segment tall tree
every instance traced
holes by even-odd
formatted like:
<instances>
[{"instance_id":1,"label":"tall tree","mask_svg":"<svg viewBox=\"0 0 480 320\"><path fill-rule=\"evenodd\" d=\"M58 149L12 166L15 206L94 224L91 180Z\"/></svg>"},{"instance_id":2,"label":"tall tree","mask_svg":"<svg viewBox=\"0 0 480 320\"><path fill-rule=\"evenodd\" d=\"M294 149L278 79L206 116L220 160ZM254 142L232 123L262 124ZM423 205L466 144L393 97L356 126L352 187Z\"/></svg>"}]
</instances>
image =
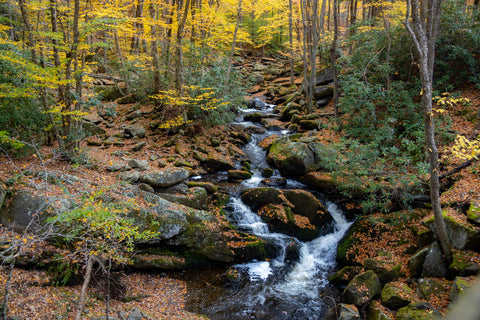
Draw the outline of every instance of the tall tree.
<instances>
[{"instance_id":1,"label":"tall tree","mask_svg":"<svg viewBox=\"0 0 480 320\"><path fill-rule=\"evenodd\" d=\"M407 0L407 7L406 16L404 24L413 42L418 54L418 61L422 87L422 91L421 104L423 111L425 125L426 143L426 147L430 165L430 194L434 217L435 229L440 241L443 252L446 257L447 261L451 260L451 245L447 233L441 210L440 197L438 150L436 144L435 137L434 116L432 108L432 94L435 54L435 43L438 33L438 29L440 18L440 13L442 0Z\"/></svg>"}]
</instances>

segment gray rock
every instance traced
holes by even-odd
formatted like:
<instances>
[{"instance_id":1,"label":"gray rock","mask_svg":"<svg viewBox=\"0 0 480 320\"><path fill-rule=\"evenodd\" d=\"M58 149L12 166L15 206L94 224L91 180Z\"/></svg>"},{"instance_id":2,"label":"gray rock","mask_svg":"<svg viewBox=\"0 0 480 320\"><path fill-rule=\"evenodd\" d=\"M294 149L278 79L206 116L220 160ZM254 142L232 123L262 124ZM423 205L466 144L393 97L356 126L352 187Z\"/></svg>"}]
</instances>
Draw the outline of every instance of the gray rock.
<instances>
[{"instance_id":1,"label":"gray rock","mask_svg":"<svg viewBox=\"0 0 480 320\"><path fill-rule=\"evenodd\" d=\"M87 136L98 135L102 135L106 133L106 130L91 122L86 121L82 121L82 128L85 133Z\"/></svg>"},{"instance_id":2,"label":"gray rock","mask_svg":"<svg viewBox=\"0 0 480 320\"><path fill-rule=\"evenodd\" d=\"M138 181L140 177L140 173L138 171L134 170L135 171L132 171L120 174L120 177L119 175L120 180L131 183L134 183Z\"/></svg>"},{"instance_id":3,"label":"gray rock","mask_svg":"<svg viewBox=\"0 0 480 320\"><path fill-rule=\"evenodd\" d=\"M420 302L418 303L412 303L405 307L399 309L396 314L396 320L410 320L414 319L429 320L438 320L443 319L442 315L435 309L429 304L425 302Z\"/></svg>"},{"instance_id":4,"label":"gray rock","mask_svg":"<svg viewBox=\"0 0 480 320\"><path fill-rule=\"evenodd\" d=\"M131 168L135 168L141 170L147 170L150 168L148 160L143 160L133 159L129 161L128 164Z\"/></svg>"},{"instance_id":5,"label":"gray rock","mask_svg":"<svg viewBox=\"0 0 480 320\"><path fill-rule=\"evenodd\" d=\"M267 161L279 170L282 175L287 177L304 175L306 173L315 169L315 160L313 152L308 147L305 143L299 142L291 142L288 137L284 137L277 140L273 143L269 149L267 157Z\"/></svg>"},{"instance_id":6,"label":"gray rock","mask_svg":"<svg viewBox=\"0 0 480 320\"><path fill-rule=\"evenodd\" d=\"M127 171L131 169L131 167L125 164L119 163L115 163L111 165L109 165L106 169L107 171L112 172L123 171Z\"/></svg>"},{"instance_id":7,"label":"gray rock","mask_svg":"<svg viewBox=\"0 0 480 320\"><path fill-rule=\"evenodd\" d=\"M331 97L333 94L333 87L327 86L319 86L321 87L316 87L314 91L314 97L317 101L318 100L328 97Z\"/></svg>"},{"instance_id":8,"label":"gray rock","mask_svg":"<svg viewBox=\"0 0 480 320\"><path fill-rule=\"evenodd\" d=\"M423 265L425 261L425 259L430 249L430 248L427 247L422 249L416 253L409 259L408 264L409 269L412 275L412 276L417 277L421 275L423 269Z\"/></svg>"},{"instance_id":9,"label":"gray rock","mask_svg":"<svg viewBox=\"0 0 480 320\"><path fill-rule=\"evenodd\" d=\"M229 160L221 157L217 155L211 155L205 160L205 164L207 167L217 171L226 171L235 169L235 167L233 163Z\"/></svg>"},{"instance_id":10,"label":"gray rock","mask_svg":"<svg viewBox=\"0 0 480 320\"><path fill-rule=\"evenodd\" d=\"M137 137L141 138L145 137L145 130L143 126L137 125L125 125L123 126L124 132L124 137L128 138L132 138Z\"/></svg>"},{"instance_id":11,"label":"gray rock","mask_svg":"<svg viewBox=\"0 0 480 320\"><path fill-rule=\"evenodd\" d=\"M465 290L474 285L477 280L477 279L470 277L456 277L451 289L450 294L450 300L452 303L458 300L463 294Z\"/></svg>"},{"instance_id":12,"label":"gray rock","mask_svg":"<svg viewBox=\"0 0 480 320\"><path fill-rule=\"evenodd\" d=\"M207 192L204 188L200 187L194 187L190 189L189 188L186 194L181 194L159 193L156 194L169 201L187 206L196 209L205 209L207 200Z\"/></svg>"},{"instance_id":13,"label":"gray rock","mask_svg":"<svg viewBox=\"0 0 480 320\"><path fill-rule=\"evenodd\" d=\"M431 247L425 258L425 261L423 265L422 277L446 277L448 274L448 269L444 262L440 246L438 242L434 242Z\"/></svg>"},{"instance_id":14,"label":"gray rock","mask_svg":"<svg viewBox=\"0 0 480 320\"><path fill-rule=\"evenodd\" d=\"M326 320L358 320L360 319L360 315L358 310L355 305L349 304L347 304L341 303L336 306L331 308L327 311L326 318Z\"/></svg>"},{"instance_id":15,"label":"gray rock","mask_svg":"<svg viewBox=\"0 0 480 320\"><path fill-rule=\"evenodd\" d=\"M140 183L138 186L138 189L146 192L154 193L155 191L153 187L148 184L144 183Z\"/></svg>"},{"instance_id":16,"label":"gray rock","mask_svg":"<svg viewBox=\"0 0 480 320\"><path fill-rule=\"evenodd\" d=\"M2 208L4 201L7 191L3 186L3 185L0 181L0 209Z\"/></svg>"},{"instance_id":17,"label":"gray rock","mask_svg":"<svg viewBox=\"0 0 480 320\"><path fill-rule=\"evenodd\" d=\"M191 174L192 170L187 168L168 168L161 171L154 172L152 173L148 173L140 177L141 181L150 185L154 187L168 187L179 183L189 178Z\"/></svg>"},{"instance_id":18,"label":"gray rock","mask_svg":"<svg viewBox=\"0 0 480 320\"><path fill-rule=\"evenodd\" d=\"M146 144L146 142L144 141L142 141L138 143L131 148L132 151L140 151Z\"/></svg>"},{"instance_id":19,"label":"gray rock","mask_svg":"<svg viewBox=\"0 0 480 320\"><path fill-rule=\"evenodd\" d=\"M83 120L96 124L100 124L103 120L98 114L94 113L90 113L82 118L85 119Z\"/></svg>"},{"instance_id":20,"label":"gray rock","mask_svg":"<svg viewBox=\"0 0 480 320\"><path fill-rule=\"evenodd\" d=\"M394 310L401 308L406 306L415 300L414 292L404 283L399 281L394 281L396 282L391 282L386 284L382 291L381 296L382 304L388 308Z\"/></svg>"},{"instance_id":21,"label":"gray rock","mask_svg":"<svg viewBox=\"0 0 480 320\"><path fill-rule=\"evenodd\" d=\"M143 319L143 315L140 311L139 309L135 309L128 315L127 320L141 320Z\"/></svg>"}]
</instances>

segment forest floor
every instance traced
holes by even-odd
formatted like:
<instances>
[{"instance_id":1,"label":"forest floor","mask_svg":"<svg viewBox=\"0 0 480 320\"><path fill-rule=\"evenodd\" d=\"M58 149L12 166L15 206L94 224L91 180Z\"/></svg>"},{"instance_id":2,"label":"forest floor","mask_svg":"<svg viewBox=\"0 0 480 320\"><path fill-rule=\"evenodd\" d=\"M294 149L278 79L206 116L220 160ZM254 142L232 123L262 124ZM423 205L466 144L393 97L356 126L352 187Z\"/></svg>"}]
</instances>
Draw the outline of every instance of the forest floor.
<instances>
[{"instance_id":1,"label":"forest floor","mask_svg":"<svg viewBox=\"0 0 480 320\"><path fill-rule=\"evenodd\" d=\"M193 283L179 272L158 274L148 273L129 273L124 278L129 297L137 297L128 302L110 300L110 316L118 319L117 312L129 312L135 309L141 310L147 319L205 319L206 317L185 311L189 299L189 288ZM82 181L60 188L53 187L43 191L51 197L58 192L64 192L65 187L73 193L82 188L83 180L87 180L99 186L112 186L119 182L116 175L108 172L104 169L118 160L117 152L128 152L139 140L132 139L125 144L106 148L86 146L86 139L82 144L82 149L88 152L89 166L73 165L68 162L60 161L54 147L45 146L32 156L16 159L9 158L5 156L0 156L0 181L6 181L28 169L57 171L77 176ZM44 269L24 269L17 268L13 270L8 309L10 315L27 320L73 319L80 290L80 285L60 287L50 285L49 277ZM407 251L408 243L417 241L407 227L400 229L390 226L380 232L372 232L372 236L364 239L359 245L357 258L359 262L366 257L381 249L395 253L406 267L406 260L412 255ZM480 201L480 164L474 161L473 165L449 177L451 186L442 196L442 204L454 203L466 204L472 201ZM472 100L470 106L457 106L447 109L452 121L451 129L470 138L480 135L480 122L471 120L477 113L480 106L480 92L473 89L466 89L462 95ZM165 160L175 154L172 147L163 147L164 143L170 138L166 135L152 135L148 134L144 140L148 146L134 154L135 158L146 159L153 157ZM102 295L92 289L88 296L85 315L86 319L104 319L106 305ZM447 152L449 146L442 146L442 172L446 172L461 163ZM0 298L2 299L9 272L7 265L0 268ZM446 295L430 302L445 313L450 298ZM222 135L226 132L218 128L203 132L203 136L196 143L202 144L202 140L213 135ZM417 224L429 214L428 210L417 210L418 216L414 219L409 219L409 223ZM327 140L338 139L338 132L326 129L321 134ZM107 131L110 134L117 134L121 123L120 116ZM395 216L380 213L372 215L374 219L385 220ZM466 217L459 211L448 209L462 220ZM8 236L9 232L4 229L0 234L4 242ZM133 105L123 105L119 113L126 112ZM137 123L148 127L148 120L139 119ZM329 104L322 112L333 112L333 108ZM398 246L398 239L405 239L405 246ZM404 273L406 282L409 276L408 271L405 267ZM142 107L141 111L150 112L150 107ZM451 281L445 281L445 287L451 286ZM26 179L37 185L39 182ZM198 174L204 173L199 169ZM194 163L195 159L188 159ZM207 280L200 280L207 284Z\"/></svg>"}]
</instances>

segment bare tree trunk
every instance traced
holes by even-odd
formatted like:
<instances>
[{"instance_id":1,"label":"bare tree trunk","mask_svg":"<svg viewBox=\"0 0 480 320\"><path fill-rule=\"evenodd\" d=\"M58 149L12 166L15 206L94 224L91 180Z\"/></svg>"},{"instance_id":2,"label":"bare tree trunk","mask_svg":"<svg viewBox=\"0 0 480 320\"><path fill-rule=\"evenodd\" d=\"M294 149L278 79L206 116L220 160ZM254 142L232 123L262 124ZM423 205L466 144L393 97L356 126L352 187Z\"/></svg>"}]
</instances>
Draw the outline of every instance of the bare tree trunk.
<instances>
[{"instance_id":1,"label":"bare tree trunk","mask_svg":"<svg viewBox=\"0 0 480 320\"><path fill-rule=\"evenodd\" d=\"M229 58L227 73L225 79L224 87L228 85L230 75L233 62L233 58L234 56L237 38L238 31L241 20L242 12L242 1L244 0L238 0L237 13L236 25L235 26L233 37L231 50Z\"/></svg>"},{"instance_id":2,"label":"bare tree trunk","mask_svg":"<svg viewBox=\"0 0 480 320\"><path fill-rule=\"evenodd\" d=\"M157 20L156 4L151 3L149 9L151 18L154 22L151 27L152 40L151 43L151 51L153 67L154 81L154 92L155 94L159 93L160 89L160 62L158 48L158 43L157 38L158 36L157 27L155 23Z\"/></svg>"},{"instance_id":3,"label":"bare tree trunk","mask_svg":"<svg viewBox=\"0 0 480 320\"><path fill-rule=\"evenodd\" d=\"M29 47L32 55L32 60L34 64L37 64L37 60L35 46L35 39L33 35L31 25L29 21L28 22L28 17L25 6L25 0L19 0L19 5L21 13L24 26L24 32L28 38L27 46Z\"/></svg>"},{"instance_id":4,"label":"bare tree trunk","mask_svg":"<svg viewBox=\"0 0 480 320\"><path fill-rule=\"evenodd\" d=\"M294 78L295 74L294 67L294 60L293 39L293 9L292 0L289 0L289 11L288 15L289 29L289 39L290 65L290 80L292 87L294 84Z\"/></svg>"},{"instance_id":5,"label":"bare tree trunk","mask_svg":"<svg viewBox=\"0 0 480 320\"><path fill-rule=\"evenodd\" d=\"M8 304L10 293L10 291L11 281L16 259L14 258L13 258L9 266L10 267L5 286L3 304L2 314L2 318L3 320L7 320L9 318L7 317L8 311Z\"/></svg>"},{"instance_id":6,"label":"bare tree trunk","mask_svg":"<svg viewBox=\"0 0 480 320\"><path fill-rule=\"evenodd\" d=\"M126 95L130 93L129 81L128 74L123 57L123 55L121 49L117 30L116 29L112 32L114 32L114 40L116 52L121 65L124 79L125 83L125 87ZM116 22L115 25L116 27Z\"/></svg>"},{"instance_id":7,"label":"bare tree trunk","mask_svg":"<svg viewBox=\"0 0 480 320\"><path fill-rule=\"evenodd\" d=\"M426 150L428 155L430 166L430 195L433 209L435 230L440 242L447 263L451 262L451 244L448 237L442 213L440 199L438 152L435 139L435 131L432 107L432 94L433 78L435 55L435 43L438 33L438 29L440 18L440 9L442 0L432 0L419 2L419 0L408 0L406 13L405 26L409 34L413 41L418 54L418 59L422 85L422 98L421 103L423 110L425 126L426 142Z\"/></svg>"},{"instance_id":8,"label":"bare tree trunk","mask_svg":"<svg viewBox=\"0 0 480 320\"><path fill-rule=\"evenodd\" d=\"M89 256L87 262L84 281L81 289L81 293L79 299L77 311L75 320L81 320L81 319L85 304L87 290L90 282L93 268L93 263L94 259L93 256Z\"/></svg>"},{"instance_id":9,"label":"bare tree trunk","mask_svg":"<svg viewBox=\"0 0 480 320\"><path fill-rule=\"evenodd\" d=\"M339 85L338 81L337 58L337 52L338 30L338 0L333 0L333 16L334 36L332 45L331 50L331 57L333 70L334 86L334 113L337 120L339 119L338 104L338 97Z\"/></svg>"},{"instance_id":10,"label":"bare tree trunk","mask_svg":"<svg viewBox=\"0 0 480 320\"><path fill-rule=\"evenodd\" d=\"M176 61L175 65L176 81L175 80L177 92L182 96L182 92L184 83L183 56L183 50L182 46L183 40L183 34L190 5L190 0L186 0L186 2L184 5L184 11L182 16L181 13L180 7L179 5L178 20L178 24L176 42Z\"/></svg>"}]
</instances>

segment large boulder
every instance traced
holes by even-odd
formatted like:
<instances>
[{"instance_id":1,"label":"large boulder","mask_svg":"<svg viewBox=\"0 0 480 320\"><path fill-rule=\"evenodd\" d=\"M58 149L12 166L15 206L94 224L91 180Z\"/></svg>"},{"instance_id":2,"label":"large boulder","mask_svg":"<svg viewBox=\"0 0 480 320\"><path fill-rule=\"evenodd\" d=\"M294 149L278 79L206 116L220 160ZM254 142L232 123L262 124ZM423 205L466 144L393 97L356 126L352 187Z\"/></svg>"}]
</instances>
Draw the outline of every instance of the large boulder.
<instances>
[{"instance_id":1,"label":"large boulder","mask_svg":"<svg viewBox=\"0 0 480 320\"><path fill-rule=\"evenodd\" d=\"M204 163L207 167L216 171L226 171L235 169L235 166L233 162L225 157L222 156L217 154L209 154L206 158L204 162Z\"/></svg>"},{"instance_id":2,"label":"large boulder","mask_svg":"<svg viewBox=\"0 0 480 320\"><path fill-rule=\"evenodd\" d=\"M390 309L395 310L406 306L417 299L416 298L413 291L404 283L399 281L391 282L386 284L382 291L381 296L381 300L383 305Z\"/></svg>"},{"instance_id":3,"label":"large boulder","mask_svg":"<svg viewBox=\"0 0 480 320\"><path fill-rule=\"evenodd\" d=\"M342 295L342 301L355 304L357 306L361 306L369 302L374 296L380 295L382 288L382 286L378 277L373 271L369 270L365 272L358 275L352 279L345 289Z\"/></svg>"},{"instance_id":4,"label":"large boulder","mask_svg":"<svg viewBox=\"0 0 480 320\"><path fill-rule=\"evenodd\" d=\"M417 277L418 277L422 274L423 266L426 257L430 249L431 248L427 247L420 250L413 255L408 261L408 267L412 276Z\"/></svg>"},{"instance_id":5,"label":"large boulder","mask_svg":"<svg viewBox=\"0 0 480 320\"><path fill-rule=\"evenodd\" d=\"M355 305L341 303L331 308L327 311L327 313L325 317L326 320L360 320L360 315L359 311Z\"/></svg>"},{"instance_id":6,"label":"large boulder","mask_svg":"<svg viewBox=\"0 0 480 320\"><path fill-rule=\"evenodd\" d=\"M168 187L182 182L190 177L192 170L188 168L182 168L169 168L159 171L145 174L140 177L140 180L144 183L146 183L154 187Z\"/></svg>"},{"instance_id":7,"label":"large boulder","mask_svg":"<svg viewBox=\"0 0 480 320\"><path fill-rule=\"evenodd\" d=\"M456 277L452 285L452 287L450 293L450 302L454 302L458 300L460 296L462 296L465 290L473 286L478 280L474 277Z\"/></svg>"},{"instance_id":8,"label":"large boulder","mask_svg":"<svg viewBox=\"0 0 480 320\"><path fill-rule=\"evenodd\" d=\"M280 172L283 176L292 177L300 176L315 169L315 160L313 152L308 147L305 143L292 141L287 137L282 137L274 142L270 147L267 157L267 161L275 167L279 169Z\"/></svg>"},{"instance_id":9,"label":"large boulder","mask_svg":"<svg viewBox=\"0 0 480 320\"><path fill-rule=\"evenodd\" d=\"M435 309L429 304L425 302L419 302L410 304L409 305L399 309L396 314L396 320L410 320L414 319L425 320L438 320L443 319L442 315Z\"/></svg>"},{"instance_id":10,"label":"large boulder","mask_svg":"<svg viewBox=\"0 0 480 320\"><path fill-rule=\"evenodd\" d=\"M462 249L466 249L475 251L480 252L480 231L475 227L465 222L461 222L453 217L449 216L445 210L442 214L443 214L446 230L451 243L455 248ZM425 225L429 228L434 232L436 232L435 229L434 219L433 217L424 221Z\"/></svg>"},{"instance_id":11,"label":"large boulder","mask_svg":"<svg viewBox=\"0 0 480 320\"><path fill-rule=\"evenodd\" d=\"M141 138L145 137L145 129L143 126L139 125L124 125L123 127L124 133L124 137L127 138L134 138L136 137Z\"/></svg>"},{"instance_id":12,"label":"large boulder","mask_svg":"<svg viewBox=\"0 0 480 320\"><path fill-rule=\"evenodd\" d=\"M444 261L442 252L439 244L435 241L430 248L425 258L422 271L422 277L446 277L448 274L448 269Z\"/></svg>"},{"instance_id":13,"label":"large boulder","mask_svg":"<svg viewBox=\"0 0 480 320\"><path fill-rule=\"evenodd\" d=\"M393 320L394 318L392 314L378 301L374 300L369 303L365 319L368 320Z\"/></svg>"},{"instance_id":14,"label":"large boulder","mask_svg":"<svg viewBox=\"0 0 480 320\"><path fill-rule=\"evenodd\" d=\"M270 226L273 231L282 232L295 237L303 241L309 241L316 237L323 226L332 220L331 216L320 201L312 193L302 190L281 190L265 187L261 188L246 189L242 194L242 201L261 216L264 221Z\"/></svg>"},{"instance_id":15,"label":"large boulder","mask_svg":"<svg viewBox=\"0 0 480 320\"><path fill-rule=\"evenodd\" d=\"M371 270L376 273L379 277L380 281L384 284L393 281L397 280L400 276L400 271L402 264L401 260L396 257L392 256L376 256L378 257L367 258L364 262L364 266L365 270Z\"/></svg>"},{"instance_id":16,"label":"large boulder","mask_svg":"<svg viewBox=\"0 0 480 320\"><path fill-rule=\"evenodd\" d=\"M156 193L161 197L169 201L187 206L192 208L199 209L205 209L207 204L207 192L204 188L200 187L192 187L184 194Z\"/></svg>"}]
</instances>

